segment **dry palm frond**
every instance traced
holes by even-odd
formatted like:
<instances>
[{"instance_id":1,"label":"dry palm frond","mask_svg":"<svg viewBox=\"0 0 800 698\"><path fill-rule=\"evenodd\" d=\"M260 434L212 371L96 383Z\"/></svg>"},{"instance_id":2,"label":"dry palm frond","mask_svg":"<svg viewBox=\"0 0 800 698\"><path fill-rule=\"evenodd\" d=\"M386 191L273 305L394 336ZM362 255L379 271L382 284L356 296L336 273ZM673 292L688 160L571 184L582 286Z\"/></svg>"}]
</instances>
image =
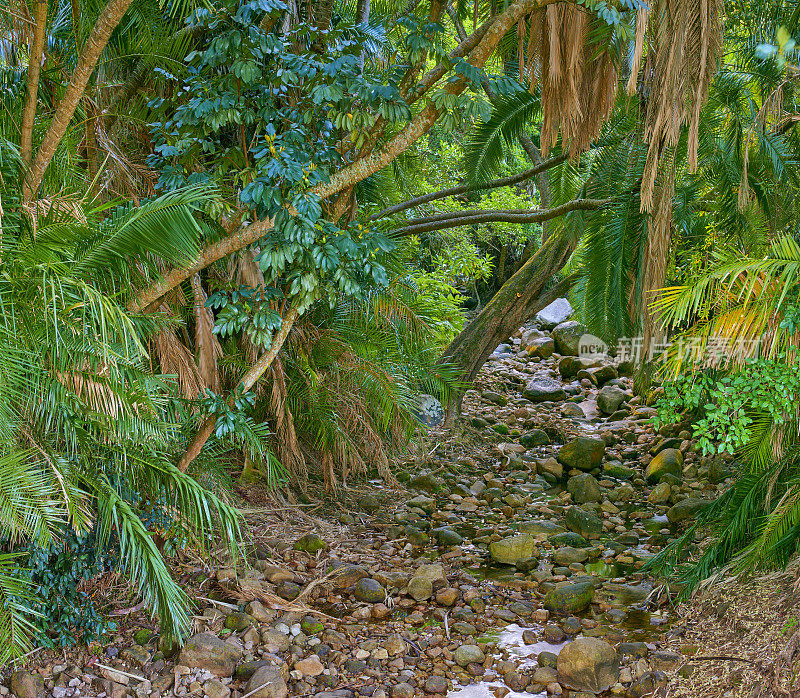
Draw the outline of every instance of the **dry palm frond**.
<instances>
[{"instance_id":1,"label":"dry palm frond","mask_svg":"<svg viewBox=\"0 0 800 698\"><path fill-rule=\"evenodd\" d=\"M540 134L542 155L546 155L557 139L560 131L563 141L569 141L569 152L573 159L586 149L599 134L613 107L617 84L617 70L606 48L599 51L588 38L594 20L585 9L572 4L558 3L532 14L528 46L528 63L525 70L532 92L537 86L541 89L542 123Z\"/></svg>"},{"instance_id":2,"label":"dry palm frond","mask_svg":"<svg viewBox=\"0 0 800 698\"><path fill-rule=\"evenodd\" d=\"M643 78L649 88L645 117L645 137L649 145L641 191L642 210L650 211L654 204L656 180L662 155L677 146L684 127L688 125L688 143L687 158L690 171L696 171L699 134L700 111L706 99L711 80L717 69L717 61L722 47L721 24L722 0L654 0L651 5L649 26L651 31L650 49Z\"/></svg>"},{"instance_id":3,"label":"dry palm frond","mask_svg":"<svg viewBox=\"0 0 800 698\"><path fill-rule=\"evenodd\" d=\"M195 333L195 349L197 356L197 370L208 388L219 395L221 386L220 376L217 362L222 353L222 348L213 330L214 322L212 313L205 305L206 297L199 274L195 274L191 279L191 283L194 299Z\"/></svg>"},{"instance_id":4,"label":"dry palm frond","mask_svg":"<svg viewBox=\"0 0 800 698\"><path fill-rule=\"evenodd\" d=\"M294 420L289 406L285 376L281 359L277 357L272 366L272 384L270 400L270 410L275 419L274 438L278 459L295 480L306 480L308 473L307 465L298 441L294 425Z\"/></svg>"},{"instance_id":5,"label":"dry palm frond","mask_svg":"<svg viewBox=\"0 0 800 698\"><path fill-rule=\"evenodd\" d=\"M629 78L626 86L626 90L629 95L635 94L637 86L642 59L644 53L645 37L650 15L650 8L640 8L637 12L634 50L631 62L631 69Z\"/></svg>"},{"instance_id":6,"label":"dry palm frond","mask_svg":"<svg viewBox=\"0 0 800 698\"><path fill-rule=\"evenodd\" d=\"M151 343L159 362L162 374L175 375L182 394L188 399L195 399L205 391L206 384L190 351L179 339L174 329L166 328L152 338Z\"/></svg>"}]
</instances>

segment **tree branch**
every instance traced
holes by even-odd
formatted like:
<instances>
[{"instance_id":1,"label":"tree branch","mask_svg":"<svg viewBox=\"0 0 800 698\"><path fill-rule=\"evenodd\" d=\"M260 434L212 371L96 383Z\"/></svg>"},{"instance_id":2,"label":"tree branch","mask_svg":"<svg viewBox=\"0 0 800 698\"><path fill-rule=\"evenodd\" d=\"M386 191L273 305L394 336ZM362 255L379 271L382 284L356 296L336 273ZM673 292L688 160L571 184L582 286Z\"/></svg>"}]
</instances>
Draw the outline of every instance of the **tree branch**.
<instances>
[{"instance_id":1,"label":"tree branch","mask_svg":"<svg viewBox=\"0 0 800 698\"><path fill-rule=\"evenodd\" d=\"M486 190L509 186L516 184L531 178L566 161L568 157L567 155L558 155L532 168L511 176L494 180L484 184L462 185L419 196L386 208L372 216L370 220L377 220L439 199L471 192Z\"/></svg>"},{"instance_id":2,"label":"tree branch","mask_svg":"<svg viewBox=\"0 0 800 698\"><path fill-rule=\"evenodd\" d=\"M428 103L406 127L388 141L382 148L354 162L333 174L328 182L317 186L310 193L324 199L330 197L370 176L392 162L431 128L443 111ZM141 291L129 306L130 310L141 310L149 306L170 290L198 271L227 255L257 241L273 227L273 221L269 219L264 221L257 221L226 238L205 248L193 262L185 267L174 269L147 288ZM559 0L518 0L490 23L470 53L468 60L474 67L482 67L508 30L523 17L538 8L553 4ZM446 90L452 94L459 94L468 84L463 77L447 85ZM476 43L470 40L469 45ZM287 209L293 215L292 209Z\"/></svg>"},{"instance_id":3,"label":"tree branch","mask_svg":"<svg viewBox=\"0 0 800 698\"><path fill-rule=\"evenodd\" d=\"M32 160L33 132L37 103L39 80L46 39L46 29L48 9L48 0L34 0L32 16L34 24L34 32L27 70L27 91L21 123L20 153L25 169L29 168Z\"/></svg>"},{"instance_id":4,"label":"tree branch","mask_svg":"<svg viewBox=\"0 0 800 698\"><path fill-rule=\"evenodd\" d=\"M111 35L133 0L109 0L108 4L102 9L88 38L62 98L57 107L51 122L30 169L29 176L23 185L23 199L27 202L35 197L41 185L45 170L51 161L60 142L65 134L99 58L106 46Z\"/></svg>"},{"instance_id":5,"label":"tree branch","mask_svg":"<svg viewBox=\"0 0 800 698\"><path fill-rule=\"evenodd\" d=\"M393 231L394 236L407 236L467 225L492 222L500 222L524 224L547 221L575 210L596 210L611 202L611 199L577 199L560 206L543 210L485 210L460 212L453 214L446 214L411 220L408 225Z\"/></svg>"}]
</instances>

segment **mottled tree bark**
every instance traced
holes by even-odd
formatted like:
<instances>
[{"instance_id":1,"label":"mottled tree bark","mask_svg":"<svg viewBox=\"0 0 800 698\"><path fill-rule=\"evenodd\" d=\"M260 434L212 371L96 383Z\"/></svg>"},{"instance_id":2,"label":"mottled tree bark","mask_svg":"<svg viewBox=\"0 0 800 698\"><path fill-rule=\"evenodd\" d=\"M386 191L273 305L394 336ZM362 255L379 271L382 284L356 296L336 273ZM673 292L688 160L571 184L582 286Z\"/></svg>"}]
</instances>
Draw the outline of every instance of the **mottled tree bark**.
<instances>
[{"instance_id":1,"label":"mottled tree bark","mask_svg":"<svg viewBox=\"0 0 800 698\"><path fill-rule=\"evenodd\" d=\"M33 130L37 105L39 80L45 45L48 7L48 0L33 0L31 13L34 26L33 40L29 56L26 84L26 95L21 124L20 153L22 161L26 169L30 167L33 155Z\"/></svg>"},{"instance_id":2,"label":"mottled tree bark","mask_svg":"<svg viewBox=\"0 0 800 698\"><path fill-rule=\"evenodd\" d=\"M49 127L32 163L27 180L23 183L23 197L26 202L36 197L41 184L45 171L67 130L95 67L113 32L130 6L132 0L110 0L101 12L87 40L62 98L57 107Z\"/></svg>"}]
</instances>

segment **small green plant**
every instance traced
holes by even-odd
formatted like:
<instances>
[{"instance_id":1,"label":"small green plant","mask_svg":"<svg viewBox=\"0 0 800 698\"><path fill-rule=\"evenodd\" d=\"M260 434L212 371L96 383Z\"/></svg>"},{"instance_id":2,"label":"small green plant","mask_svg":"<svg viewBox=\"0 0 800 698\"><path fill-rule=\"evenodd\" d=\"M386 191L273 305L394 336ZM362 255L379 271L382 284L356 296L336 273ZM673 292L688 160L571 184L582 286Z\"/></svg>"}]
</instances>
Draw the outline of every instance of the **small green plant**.
<instances>
[{"instance_id":1,"label":"small green plant","mask_svg":"<svg viewBox=\"0 0 800 698\"><path fill-rule=\"evenodd\" d=\"M783 634L788 635L794 632L800 624L796 618L789 618L783 625L781 631Z\"/></svg>"}]
</instances>

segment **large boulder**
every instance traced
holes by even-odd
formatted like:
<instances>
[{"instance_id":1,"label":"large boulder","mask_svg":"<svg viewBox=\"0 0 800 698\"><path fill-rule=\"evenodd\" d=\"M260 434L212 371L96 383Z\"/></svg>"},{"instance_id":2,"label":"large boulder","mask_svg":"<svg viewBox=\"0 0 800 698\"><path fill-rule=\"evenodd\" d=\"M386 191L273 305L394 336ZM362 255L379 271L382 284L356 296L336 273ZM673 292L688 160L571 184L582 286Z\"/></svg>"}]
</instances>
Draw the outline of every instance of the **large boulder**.
<instances>
[{"instance_id":1,"label":"large boulder","mask_svg":"<svg viewBox=\"0 0 800 698\"><path fill-rule=\"evenodd\" d=\"M524 389L523 394L528 400L537 403L547 401L560 401L566 399L566 394L561 383L553 378L542 376L538 376L531 379Z\"/></svg>"},{"instance_id":2,"label":"large boulder","mask_svg":"<svg viewBox=\"0 0 800 698\"><path fill-rule=\"evenodd\" d=\"M572 315L574 311L569 301L565 298L558 298L537 313L536 318L537 324L546 329L553 329L558 325L567 321Z\"/></svg>"},{"instance_id":3,"label":"large boulder","mask_svg":"<svg viewBox=\"0 0 800 698\"><path fill-rule=\"evenodd\" d=\"M591 603L594 592L594 583L590 580L571 583L563 583L549 590L544 599L544 607L553 612L565 614L574 614L585 610Z\"/></svg>"},{"instance_id":4,"label":"large boulder","mask_svg":"<svg viewBox=\"0 0 800 698\"><path fill-rule=\"evenodd\" d=\"M565 645L559 653L557 663L558 680L561 684L574 690L597 694L603 692L616 683L619 677L619 658L615 650L605 641L592 637L581 637Z\"/></svg>"},{"instance_id":5,"label":"large boulder","mask_svg":"<svg viewBox=\"0 0 800 698\"><path fill-rule=\"evenodd\" d=\"M226 642L211 633L200 633L189 639L181 650L178 663L187 667L205 669L218 677L229 677L233 675L237 662L242 658L243 650L235 644Z\"/></svg>"},{"instance_id":6,"label":"large boulder","mask_svg":"<svg viewBox=\"0 0 800 698\"><path fill-rule=\"evenodd\" d=\"M609 415L617 411L622 403L626 400L627 395L619 386L613 385L604 385L599 391L596 399L599 410L603 413Z\"/></svg>"},{"instance_id":7,"label":"large boulder","mask_svg":"<svg viewBox=\"0 0 800 698\"><path fill-rule=\"evenodd\" d=\"M576 321L568 321L558 324L553 330L552 335L555 343L557 353L567 356L578 356L580 339L587 331L585 326Z\"/></svg>"},{"instance_id":8,"label":"large boulder","mask_svg":"<svg viewBox=\"0 0 800 698\"><path fill-rule=\"evenodd\" d=\"M543 337L531 341L527 348L527 350L530 356L538 357L544 359L549 358L555 352L555 345L554 340L550 337Z\"/></svg>"},{"instance_id":9,"label":"large boulder","mask_svg":"<svg viewBox=\"0 0 800 698\"><path fill-rule=\"evenodd\" d=\"M514 565L518 562L535 556L537 552L536 543L536 539L532 534L523 533L496 541L490 544L490 554L495 561L503 564Z\"/></svg>"},{"instance_id":10,"label":"large boulder","mask_svg":"<svg viewBox=\"0 0 800 698\"><path fill-rule=\"evenodd\" d=\"M250 698L288 698L289 694L288 689L282 672L278 667L267 665L259 667L253 674L247 684L246 688L246 692Z\"/></svg>"},{"instance_id":11,"label":"large boulder","mask_svg":"<svg viewBox=\"0 0 800 698\"><path fill-rule=\"evenodd\" d=\"M593 514L585 511L577 507L573 506L566 510L564 517L567 528L571 531L578 534L587 540L599 538L603 531L603 525L601 519Z\"/></svg>"},{"instance_id":12,"label":"large boulder","mask_svg":"<svg viewBox=\"0 0 800 698\"><path fill-rule=\"evenodd\" d=\"M568 468L589 471L600 467L605 451L605 443L602 439L580 436L570 441L561 448L557 455L558 461Z\"/></svg>"},{"instance_id":13,"label":"large boulder","mask_svg":"<svg viewBox=\"0 0 800 698\"><path fill-rule=\"evenodd\" d=\"M668 448L657 453L650 462L646 468L645 475L647 482L653 484L659 482L663 476L669 474L679 477L682 475L683 455L678 449Z\"/></svg>"},{"instance_id":14,"label":"large boulder","mask_svg":"<svg viewBox=\"0 0 800 698\"><path fill-rule=\"evenodd\" d=\"M12 694L18 698L35 698L44 691L44 682L42 677L38 673L22 670L17 670L11 674L9 686Z\"/></svg>"},{"instance_id":15,"label":"large boulder","mask_svg":"<svg viewBox=\"0 0 800 698\"><path fill-rule=\"evenodd\" d=\"M572 496L573 501L578 504L585 504L591 502L601 502L603 498L602 491L596 478L588 473L581 473L568 479L567 484L567 490Z\"/></svg>"},{"instance_id":16,"label":"large boulder","mask_svg":"<svg viewBox=\"0 0 800 698\"><path fill-rule=\"evenodd\" d=\"M688 498L678 502L667 511L667 517L670 523L678 523L682 521L694 518L700 509L709 504L709 500L697 498Z\"/></svg>"}]
</instances>

